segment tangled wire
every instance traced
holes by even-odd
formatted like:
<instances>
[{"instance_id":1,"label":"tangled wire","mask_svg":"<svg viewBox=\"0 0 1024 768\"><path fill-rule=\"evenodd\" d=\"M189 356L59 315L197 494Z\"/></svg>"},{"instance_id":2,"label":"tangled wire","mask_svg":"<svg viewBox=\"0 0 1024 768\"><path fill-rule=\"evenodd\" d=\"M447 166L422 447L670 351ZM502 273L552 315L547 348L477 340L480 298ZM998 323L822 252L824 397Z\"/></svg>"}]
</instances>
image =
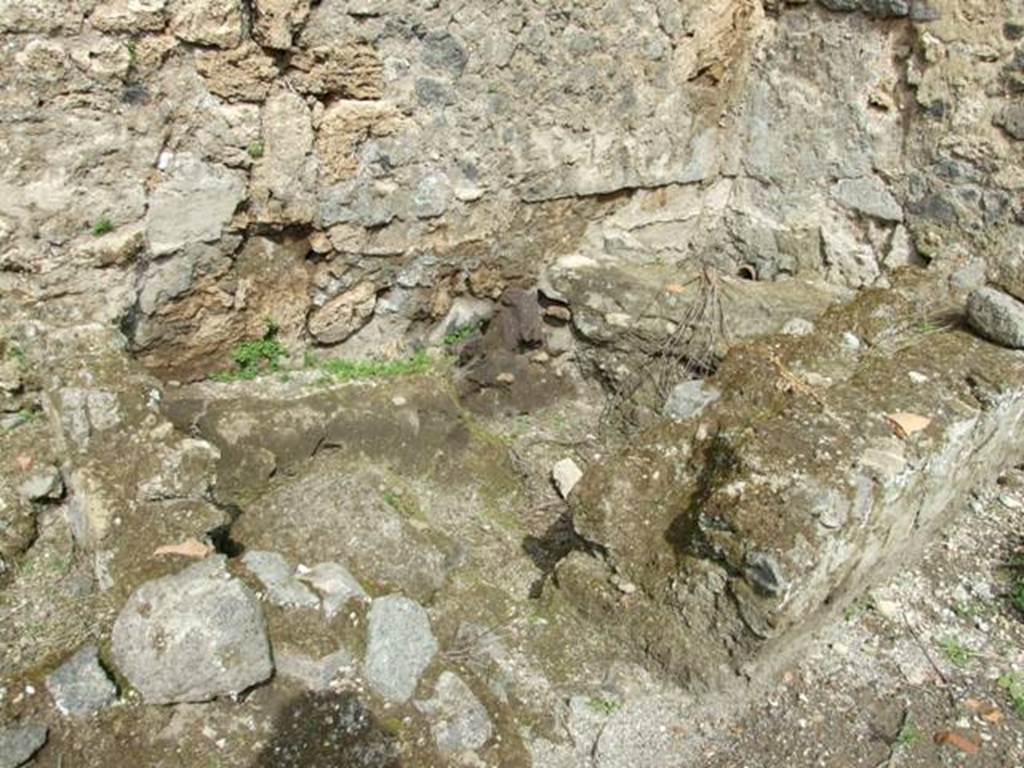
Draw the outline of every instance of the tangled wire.
<instances>
[{"instance_id":1,"label":"tangled wire","mask_svg":"<svg viewBox=\"0 0 1024 768\"><path fill-rule=\"evenodd\" d=\"M719 271L706 264L695 277L684 283L667 286L664 293L654 298L655 313L645 311L626 333L626 345L637 352L640 360L623 380L615 383L613 394L602 415L602 426L628 435L644 425L644 415L661 409L674 387L683 381L705 377L714 371L717 363L716 352L728 338L723 307L723 287ZM674 328L668 336L652 341L650 332L638 327L641 320L652 315L661 318L667 318ZM680 316L672 319L670 308L665 306L665 297L684 293L691 285L696 285L695 298L686 304Z\"/></svg>"}]
</instances>

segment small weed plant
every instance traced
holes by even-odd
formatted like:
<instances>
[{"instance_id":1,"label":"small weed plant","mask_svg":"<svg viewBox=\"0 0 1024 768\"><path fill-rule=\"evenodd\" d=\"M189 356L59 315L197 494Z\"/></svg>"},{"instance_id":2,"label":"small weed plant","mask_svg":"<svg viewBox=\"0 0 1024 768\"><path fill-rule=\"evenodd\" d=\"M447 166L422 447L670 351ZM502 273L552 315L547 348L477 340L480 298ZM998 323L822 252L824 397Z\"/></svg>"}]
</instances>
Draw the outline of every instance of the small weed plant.
<instances>
[{"instance_id":1,"label":"small weed plant","mask_svg":"<svg viewBox=\"0 0 1024 768\"><path fill-rule=\"evenodd\" d=\"M964 667L973 659L976 654L956 638L952 637L946 637L940 644L942 651L951 664L957 667Z\"/></svg>"},{"instance_id":2,"label":"small weed plant","mask_svg":"<svg viewBox=\"0 0 1024 768\"><path fill-rule=\"evenodd\" d=\"M896 738L896 746L900 748L911 748L920 740L921 736L920 732L913 723L908 721L902 728Z\"/></svg>"},{"instance_id":3,"label":"small weed plant","mask_svg":"<svg viewBox=\"0 0 1024 768\"><path fill-rule=\"evenodd\" d=\"M467 340L484 327L482 322L468 324L455 329L446 334L442 340L442 344L446 349L450 349Z\"/></svg>"},{"instance_id":4,"label":"small weed plant","mask_svg":"<svg viewBox=\"0 0 1024 768\"><path fill-rule=\"evenodd\" d=\"M264 373L275 373L279 371L281 360L288 356L288 352L278 339L279 327L272 319L267 319L265 332L262 338L243 342L232 351L232 358L235 368L214 374L213 378L218 381L252 380Z\"/></svg>"},{"instance_id":5,"label":"small weed plant","mask_svg":"<svg viewBox=\"0 0 1024 768\"><path fill-rule=\"evenodd\" d=\"M605 717L609 717L615 713L620 707L619 702L612 699L600 698L590 698L587 703L588 708L594 713Z\"/></svg>"},{"instance_id":6,"label":"small weed plant","mask_svg":"<svg viewBox=\"0 0 1024 768\"><path fill-rule=\"evenodd\" d=\"M91 228L90 232L95 237L99 237L113 231L115 227L112 221L109 217L104 216L96 221Z\"/></svg>"},{"instance_id":7,"label":"small weed plant","mask_svg":"<svg viewBox=\"0 0 1024 768\"><path fill-rule=\"evenodd\" d=\"M1024 676L1013 673L1008 673L1003 675L998 679L997 683L999 687L1006 691L1011 703L1011 706L1018 715L1024 716Z\"/></svg>"}]
</instances>

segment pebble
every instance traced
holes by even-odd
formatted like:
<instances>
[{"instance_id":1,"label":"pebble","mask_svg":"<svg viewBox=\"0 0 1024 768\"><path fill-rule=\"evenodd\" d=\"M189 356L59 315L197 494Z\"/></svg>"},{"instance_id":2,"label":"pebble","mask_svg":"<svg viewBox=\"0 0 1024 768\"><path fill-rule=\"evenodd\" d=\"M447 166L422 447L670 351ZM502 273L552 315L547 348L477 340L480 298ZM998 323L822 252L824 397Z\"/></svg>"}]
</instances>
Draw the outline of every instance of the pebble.
<instances>
[{"instance_id":1,"label":"pebble","mask_svg":"<svg viewBox=\"0 0 1024 768\"><path fill-rule=\"evenodd\" d=\"M37 723L27 723L22 725L8 724L0 727L0 768L16 768L26 763L40 750L47 741L48 729L45 725Z\"/></svg>"},{"instance_id":2,"label":"pebble","mask_svg":"<svg viewBox=\"0 0 1024 768\"><path fill-rule=\"evenodd\" d=\"M556 463L552 469L552 478L560 495L564 498L568 497L583 476L583 472L572 458L567 457Z\"/></svg>"},{"instance_id":3,"label":"pebble","mask_svg":"<svg viewBox=\"0 0 1024 768\"><path fill-rule=\"evenodd\" d=\"M792 318L783 325L780 332L785 335L798 336L805 336L814 332L815 328L814 323L803 318Z\"/></svg>"},{"instance_id":4,"label":"pebble","mask_svg":"<svg viewBox=\"0 0 1024 768\"><path fill-rule=\"evenodd\" d=\"M19 486L19 494L28 501L50 501L59 499L64 493L64 484L59 470L53 466L44 468L30 477Z\"/></svg>"},{"instance_id":5,"label":"pebble","mask_svg":"<svg viewBox=\"0 0 1024 768\"><path fill-rule=\"evenodd\" d=\"M432 632L428 615L422 606L403 596L395 594L374 600L370 611L364 677L379 695L393 703L403 703L412 696L421 676L437 652L438 644Z\"/></svg>"},{"instance_id":6,"label":"pebble","mask_svg":"<svg viewBox=\"0 0 1024 768\"><path fill-rule=\"evenodd\" d=\"M258 578L272 603L285 607L320 608L320 600L299 580L285 558L280 553L250 550L241 559L246 568Z\"/></svg>"},{"instance_id":7,"label":"pebble","mask_svg":"<svg viewBox=\"0 0 1024 768\"><path fill-rule=\"evenodd\" d=\"M621 592L626 595L634 594L637 590L637 586L631 582L623 578L617 574L614 574L610 579L613 586L614 586Z\"/></svg>"},{"instance_id":8,"label":"pebble","mask_svg":"<svg viewBox=\"0 0 1024 768\"><path fill-rule=\"evenodd\" d=\"M999 497L1000 503L1009 510L1019 510L1024 507L1024 503L1013 497L1005 494Z\"/></svg>"},{"instance_id":9,"label":"pebble","mask_svg":"<svg viewBox=\"0 0 1024 768\"><path fill-rule=\"evenodd\" d=\"M877 597L873 599L873 604L878 613L883 617L889 620L896 620L899 616L900 607L898 602L891 600Z\"/></svg>"},{"instance_id":10,"label":"pebble","mask_svg":"<svg viewBox=\"0 0 1024 768\"><path fill-rule=\"evenodd\" d=\"M325 615L329 620L335 615L352 599L358 599L369 600L368 595L352 574L342 564L329 562L319 564L310 569L303 569L300 579L306 582L322 595L322 604Z\"/></svg>"},{"instance_id":11,"label":"pebble","mask_svg":"<svg viewBox=\"0 0 1024 768\"><path fill-rule=\"evenodd\" d=\"M111 705L117 699L117 690L98 661L98 647L94 644L89 644L82 648L46 678L46 684L58 708L63 714L78 717L90 716Z\"/></svg>"},{"instance_id":12,"label":"pebble","mask_svg":"<svg viewBox=\"0 0 1024 768\"><path fill-rule=\"evenodd\" d=\"M570 308L560 305L552 305L545 308L544 313L546 316L566 322L570 321L572 316Z\"/></svg>"}]
</instances>

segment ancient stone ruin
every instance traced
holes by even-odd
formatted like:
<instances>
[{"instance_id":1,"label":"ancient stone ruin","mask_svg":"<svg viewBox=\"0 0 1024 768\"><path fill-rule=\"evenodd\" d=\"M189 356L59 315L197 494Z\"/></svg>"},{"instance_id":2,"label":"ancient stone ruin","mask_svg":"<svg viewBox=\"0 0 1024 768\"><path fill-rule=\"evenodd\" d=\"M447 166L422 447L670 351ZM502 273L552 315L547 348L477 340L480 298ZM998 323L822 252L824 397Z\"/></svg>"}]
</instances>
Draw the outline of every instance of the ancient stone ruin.
<instances>
[{"instance_id":1,"label":"ancient stone ruin","mask_svg":"<svg viewBox=\"0 0 1024 768\"><path fill-rule=\"evenodd\" d=\"M865 630L916 657L918 673L871 684L901 691L901 714L882 728L858 707L829 738L808 729L784 752L790 765L1024 765L1024 574L1019 572L1024 478L1024 5L1011 0L0 0L0 766L78 766L658 768L766 765L785 713L759 710L781 688L832 707L860 672L852 662L819 686L806 682L807 663L871 603ZM957 525L992 552L992 566L962 589L981 613L927 612L910 582L957 572ZM940 629L962 619L975 647Z\"/></svg>"}]
</instances>

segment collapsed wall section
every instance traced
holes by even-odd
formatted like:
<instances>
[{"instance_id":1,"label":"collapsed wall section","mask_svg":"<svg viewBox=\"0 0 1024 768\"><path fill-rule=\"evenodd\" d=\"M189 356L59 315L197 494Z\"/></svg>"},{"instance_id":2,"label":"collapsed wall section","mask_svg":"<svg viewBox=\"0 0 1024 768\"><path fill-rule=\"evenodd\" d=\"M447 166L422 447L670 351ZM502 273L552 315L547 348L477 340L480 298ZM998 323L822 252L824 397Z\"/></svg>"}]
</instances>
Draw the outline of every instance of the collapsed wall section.
<instances>
[{"instance_id":1,"label":"collapsed wall section","mask_svg":"<svg viewBox=\"0 0 1024 768\"><path fill-rule=\"evenodd\" d=\"M683 681L698 686L720 685L777 660L774 652L799 648L799 640L876 579L905 566L957 510L971 490L1024 459L1019 437L1024 411L1024 364L1019 353L982 340L952 320L939 332L922 325L921 318L951 299L917 281L887 292L867 291L848 306L827 313L813 334L802 337L771 337L735 347L710 382L721 397L690 418L650 430L590 469L579 485L573 513L575 529L592 544L596 557L578 552L559 565L555 580L583 612L620 632L624 642Z\"/></svg>"}]
</instances>

